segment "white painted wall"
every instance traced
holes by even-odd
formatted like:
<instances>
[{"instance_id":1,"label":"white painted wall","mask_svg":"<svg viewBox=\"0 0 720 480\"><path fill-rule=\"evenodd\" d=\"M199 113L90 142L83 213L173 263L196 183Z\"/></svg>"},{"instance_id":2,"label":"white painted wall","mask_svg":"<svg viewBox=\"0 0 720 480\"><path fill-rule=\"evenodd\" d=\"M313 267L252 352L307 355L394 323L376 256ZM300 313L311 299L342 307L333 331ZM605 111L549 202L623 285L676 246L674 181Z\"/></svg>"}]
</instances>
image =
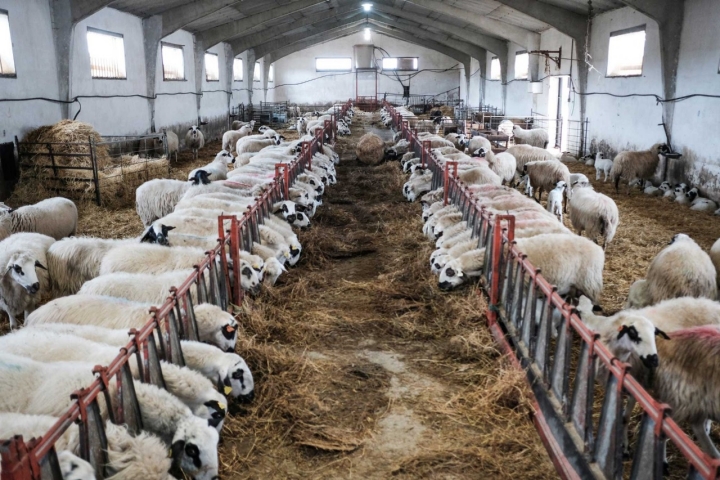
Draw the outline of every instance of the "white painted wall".
<instances>
[{"instance_id":1,"label":"white painted wall","mask_svg":"<svg viewBox=\"0 0 720 480\"><path fill-rule=\"evenodd\" d=\"M281 59L275 62L275 84L294 84L316 78L320 79L300 85L275 88L275 101L289 101L302 104L316 104L347 100L355 95L355 73L345 73L323 78L328 72L315 72L315 57L353 57L353 45L365 43L362 31L353 35L318 45ZM373 32L372 40L374 44L388 51L391 56L419 56L419 69L447 69L458 65L457 61L441 53ZM459 86L459 76L457 70L442 73L422 72L409 81L411 94L437 94ZM379 94L385 92L402 94L402 88L396 80L379 74L378 87Z\"/></svg>"},{"instance_id":2,"label":"white painted wall","mask_svg":"<svg viewBox=\"0 0 720 480\"><path fill-rule=\"evenodd\" d=\"M139 95L143 96L147 94L142 24L141 18L107 8L94 14L76 25L72 50L70 92L70 96ZM138 97L116 98L81 98L82 110L76 119L90 124L102 135L131 135L144 133L148 130L150 119L147 99ZM87 42L87 31L89 27L123 35L125 55L126 80L92 79ZM78 110L78 106L72 105L69 116L74 116Z\"/></svg>"},{"instance_id":3,"label":"white painted wall","mask_svg":"<svg viewBox=\"0 0 720 480\"><path fill-rule=\"evenodd\" d=\"M0 77L0 97L9 98L19 98L42 97L57 99L58 95L55 54L49 6L47 0L1 0L0 8L9 12L9 22L13 45L13 52L17 77L13 78ZM40 126L55 123L61 119L61 110L60 105L43 101L29 102L0 102L0 142L10 142L16 134L21 139L29 131Z\"/></svg>"},{"instance_id":4,"label":"white painted wall","mask_svg":"<svg viewBox=\"0 0 720 480\"><path fill-rule=\"evenodd\" d=\"M511 42L508 42L508 76L507 93L505 113L511 116L529 116L533 107L533 95L527 92L528 84L528 80L517 80L515 74L515 59L517 51L527 51L527 49Z\"/></svg>"},{"instance_id":5,"label":"white painted wall","mask_svg":"<svg viewBox=\"0 0 720 480\"><path fill-rule=\"evenodd\" d=\"M541 57L540 61L539 78L542 79L543 87L543 93L533 95L533 110L547 116L549 113L548 109L550 98L549 94L550 90L550 79L556 76L569 76L572 70L572 76L574 84L578 85L577 73L578 69L577 57L574 51L574 45L571 38L554 29L549 29L541 33L541 39L540 50L558 51L561 47L563 53L560 67L559 69L555 63L550 61L546 70L545 59ZM576 95L572 95L570 99L570 104L568 109L571 119L576 120L580 119L580 97Z\"/></svg>"},{"instance_id":6,"label":"white painted wall","mask_svg":"<svg viewBox=\"0 0 720 480\"><path fill-rule=\"evenodd\" d=\"M183 49L185 80L175 81L164 81L163 76L163 70L161 48L159 47L157 53L156 78L155 86L157 98L155 102L155 124L158 131L164 128L173 129L182 139L189 126L197 123L197 112L194 66L193 37L188 31L180 30L162 39L163 42L181 45Z\"/></svg>"},{"instance_id":7,"label":"white painted wall","mask_svg":"<svg viewBox=\"0 0 720 480\"><path fill-rule=\"evenodd\" d=\"M480 103L480 93L482 78L481 78L479 69L480 65L480 60L472 58L471 61L471 73L468 96L466 97L468 106L477 108Z\"/></svg>"}]
</instances>

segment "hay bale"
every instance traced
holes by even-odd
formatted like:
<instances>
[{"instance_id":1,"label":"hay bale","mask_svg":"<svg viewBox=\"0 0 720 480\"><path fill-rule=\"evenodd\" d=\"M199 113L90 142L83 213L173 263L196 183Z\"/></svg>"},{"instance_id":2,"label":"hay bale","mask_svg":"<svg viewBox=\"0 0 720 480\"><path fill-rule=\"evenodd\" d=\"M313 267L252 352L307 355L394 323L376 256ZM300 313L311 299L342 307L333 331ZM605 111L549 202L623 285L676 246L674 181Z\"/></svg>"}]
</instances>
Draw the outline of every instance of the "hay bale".
<instances>
[{"instance_id":1,"label":"hay bale","mask_svg":"<svg viewBox=\"0 0 720 480\"><path fill-rule=\"evenodd\" d=\"M366 165L376 165L382 162L384 155L385 143L377 134L370 133L363 135L356 146L356 153L359 160Z\"/></svg>"},{"instance_id":2,"label":"hay bale","mask_svg":"<svg viewBox=\"0 0 720 480\"><path fill-rule=\"evenodd\" d=\"M103 141L99 133L89 124L71 120L63 120L53 125L40 127L28 133L21 143L33 143L44 144L51 143L52 152L56 154L62 154L62 156L54 156L55 165L71 167L87 167L91 166L90 150L88 142L92 139L95 144L99 144ZM51 165L52 159L47 145L27 145L28 150L23 150L24 153L36 154L33 163L38 164ZM99 169L109 166L111 159L106 145L98 145L94 147ZM68 154L77 154L78 156L64 156Z\"/></svg>"}]
</instances>

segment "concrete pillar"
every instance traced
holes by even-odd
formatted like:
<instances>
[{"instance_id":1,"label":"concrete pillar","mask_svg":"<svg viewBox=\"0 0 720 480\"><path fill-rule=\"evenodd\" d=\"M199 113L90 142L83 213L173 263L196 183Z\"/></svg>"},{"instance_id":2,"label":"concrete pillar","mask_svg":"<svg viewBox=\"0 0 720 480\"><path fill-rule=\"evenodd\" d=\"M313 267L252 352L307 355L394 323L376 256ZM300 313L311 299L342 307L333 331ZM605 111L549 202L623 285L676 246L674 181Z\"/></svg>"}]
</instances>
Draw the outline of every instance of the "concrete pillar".
<instances>
[{"instance_id":1,"label":"concrete pillar","mask_svg":"<svg viewBox=\"0 0 720 480\"><path fill-rule=\"evenodd\" d=\"M150 116L150 132L156 132L155 117L155 103L156 81L158 50L162 36L162 16L156 15L143 19L143 38L146 69L146 95L149 97L148 104Z\"/></svg>"},{"instance_id":2,"label":"concrete pillar","mask_svg":"<svg viewBox=\"0 0 720 480\"><path fill-rule=\"evenodd\" d=\"M204 68L204 55L205 51L203 43L197 36L194 36L194 71L195 75L196 103L198 123L198 127L201 120L202 91L204 76L203 78Z\"/></svg>"},{"instance_id":3,"label":"concrete pillar","mask_svg":"<svg viewBox=\"0 0 720 480\"><path fill-rule=\"evenodd\" d=\"M263 98L266 103L267 100L267 95L269 79L269 72L271 64L267 56L264 56L262 60L263 72L262 84L263 86Z\"/></svg>"},{"instance_id":4,"label":"concrete pillar","mask_svg":"<svg viewBox=\"0 0 720 480\"><path fill-rule=\"evenodd\" d=\"M487 66L488 60L488 53L486 50L485 53L479 61L479 66L480 70L479 73L480 77L479 86L479 107L484 103L484 97L486 89Z\"/></svg>"},{"instance_id":5,"label":"concrete pillar","mask_svg":"<svg viewBox=\"0 0 720 480\"><path fill-rule=\"evenodd\" d=\"M55 52L57 64L57 72L59 99L67 101L71 100L71 90L70 79L74 25L72 18L71 0L51 0L50 4ZM69 118L70 112L70 104L61 104L61 114L63 119Z\"/></svg>"},{"instance_id":6,"label":"concrete pillar","mask_svg":"<svg viewBox=\"0 0 720 480\"><path fill-rule=\"evenodd\" d=\"M225 62L225 79L224 88L227 92L227 103L228 115L230 114L230 110L232 102L233 69L234 61L234 51L231 45L227 43L222 44L224 48Z\"/></svg>"},{"instance_id":7,"label":"concrete pillar","mask_svg":"<svg viewBox=\"0 0 720 480\"><path fill-rule=\"evenodd\" d=\"M245 67L246 73L245 77L247 84L248 104L253 104L254 76L254 69L256 61L256 57L254 49L249 49L247 52L247 59Z\"/></svg>"},{"instance_id":8,"label":"concrete pillar","mask_svg":"<svg viewBox=\"0 0 720 480\"><path fill-rule=\"evenodd\" d=\"M529 61L529 80L533 82L537 82L539 78L540 64L540 56L535 54L536 55L528 55ZM540 36L535 34L528 34L527 47L528 52L540 49Z\"/></svg>"},{"instance_id":9,"label":"concrete pillar","mask_svg":"<svg viewBox=\"0 0 720 480\"><path fill-rule=\"evenodd\" d=\"M502 97L502 110L504 114L509 113L506 111L507 99L507 92L508 70L508 53L506 48L504 53L497 55L500 63L501 71Z\"/></svg>"}]
</instances>

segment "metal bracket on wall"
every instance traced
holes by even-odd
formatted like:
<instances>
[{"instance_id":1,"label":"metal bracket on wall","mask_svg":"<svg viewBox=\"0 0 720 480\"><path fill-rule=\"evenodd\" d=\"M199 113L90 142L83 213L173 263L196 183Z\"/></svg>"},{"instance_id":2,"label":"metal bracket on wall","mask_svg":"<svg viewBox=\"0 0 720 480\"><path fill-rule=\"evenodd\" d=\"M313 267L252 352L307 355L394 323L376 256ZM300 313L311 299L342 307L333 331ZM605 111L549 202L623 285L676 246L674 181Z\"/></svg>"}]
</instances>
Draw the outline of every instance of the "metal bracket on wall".
<instances>
[{"instance_id":1,"label":"metal bracket on wall","mask_svg":"<svg viewBox=\"0 0 720 480\"><path fill-rule=\"evenodd\" d=\"M555 51L545 50L534 50L527 53L532 54L540 55L544 56L546 60L546 65L549 61L553 61L557 65L558 70L561 68L562 52L562 47L559 47L559 50ZM553 56L555 54L558 56Z\"/></svg>"}]
</instances>

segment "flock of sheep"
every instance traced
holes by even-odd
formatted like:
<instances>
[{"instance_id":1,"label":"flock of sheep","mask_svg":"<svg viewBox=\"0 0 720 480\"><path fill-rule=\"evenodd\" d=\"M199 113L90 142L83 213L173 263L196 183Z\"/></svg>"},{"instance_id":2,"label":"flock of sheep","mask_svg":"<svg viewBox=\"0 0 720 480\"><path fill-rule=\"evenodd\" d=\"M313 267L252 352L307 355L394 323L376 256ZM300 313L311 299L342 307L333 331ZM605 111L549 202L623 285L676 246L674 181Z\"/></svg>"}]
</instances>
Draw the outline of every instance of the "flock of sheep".
<instances>
[{"instance_id":1,"label":"flock of sheep","mask_svg":"<svg viewBox=\"0 0 720 480\"><path fill-rule=\"evenodd\" d=\"M604 246L610 243L619 223L618 209L612 199L593 190L583 174L571 174L567 166L541 147L517 145L495 155L485 138L451 134L445 137L420 132L417 137L420 142L431 140L434 161L443 169L447 162L458 162L458 178L465 183L479 205L493 215L514 215L517 247L567 301L572 302L582 320L620 360L630 363L635 377L646 385L658 400L671 406L674 420L691 427L702 449L713 457L720 458L720 453L709 437L708 422L720 420L720 381L712 375L720 370L720 304L717 300L720 268L720 239L707 254L688 235L678 234L653 260L645 278L632 285L625 309L607 318L597 305L603 286L604 249L593 241L601 238ZM403 169L411 174L402 192L408 200L422 202L423 232L437 247L430 257L431 271L439 276L439 288L451 289L480 276L485 268L485 248L478 248L479 242L456 205L443 206L443 188L432 190L432 173L423 167L404 139L387 151L390 158L400 158ZM629 182L650 177L657 167L658 155L666 150L665 145L656 145L646 152L620 152L614 161L595 163L598 179L602 172L610 176L617 186L621 177ZM571 223L580 235L584 231L589 239L576 235L562 224L563 201L567 197ZM632 398L625 411L624 450L629 453L628 428L634 402ZM534 191L548 191L547 208L532 198ZM527 195L503 183L515 185L519 178ZM552 320L556 328L560 324L557 311Z\"/></svg>"},{"instance_id":2,"label":"flock of sheep","mask_svg":"<svg viewBox=\"0 0 720 480\"><path fill-rule=\"evenodd\" d=\"M218 244L218 215L242 215L273 182L276 163L291 164L310 135L288 143L265 131L259 136L247 135L234 143L239 163L231 152L222 150L211 163L192 172L187 181L161 179L148 181L136 191L137 212L146 228L141 237L122 239L75 237L77 210L72 202L58 197L15 210L0 211L0 260L6 272L0 284L0 307L8 313L14 331L0 338L0 438L22 435L27 439L44 435L70 407L72 393L93 383L93 366L110 364L129 340L129 329L141 329L150 319L150 307L165 304L171 287L181 285ZM233 316L211 303L195 303L194 311L200 341L181 341L186 367L160 362L166 390L138 381L133 382L140 409L143 433L132 436L125 426L112 424L105 401L100 402L107 437L108 473L112 478L129 480L183 478L218 479L218 441L228 410L228 398L245 403L254 397L254 379L245 361L235 353L238 325ZM312 167L298 175L290 190L290 198L273 205L273 212L258 228L260 237L250 251L240 251L238 266L227 255L231 270L239 270L242 289L255 293L263 280L272 285L288 266L297 264L302 248L292 227L307 227L327 185L335 183L335 164L340 158L326 145L312 157ZM80 480L95 479L93 467L75 455L80 443L78 425L70 425L56 445L64 478ZM142 378L137 365L130 361L133 378ZM24 328L17 329L17 317L24 314ZM115 398L117 385L110 381L111 397ZM253 124L238 127L250 133ZM193 298L198 299L196 286L191 287ZM38 307L42 297L53 299ZM229 164L239 165L228 172Z\"/></svg>"}]
</instances>

